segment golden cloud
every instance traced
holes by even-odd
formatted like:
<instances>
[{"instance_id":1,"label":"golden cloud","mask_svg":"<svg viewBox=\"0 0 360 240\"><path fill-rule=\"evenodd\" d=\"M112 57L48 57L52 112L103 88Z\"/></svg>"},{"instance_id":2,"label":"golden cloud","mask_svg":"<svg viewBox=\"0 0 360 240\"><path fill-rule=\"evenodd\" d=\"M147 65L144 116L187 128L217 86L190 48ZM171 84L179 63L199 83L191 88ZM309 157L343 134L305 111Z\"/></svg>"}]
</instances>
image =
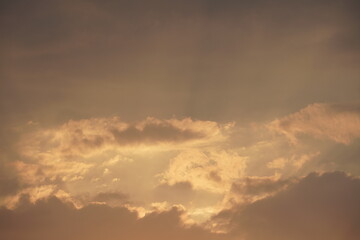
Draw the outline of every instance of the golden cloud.
<instances>
[{"instance_id":1,"label":"golden cloud","mask_svg":"<svg viewBox=\"0 0 360 240\"><path fill-rule=\"evenodd\" d=\"M76 121L72 120L58 127L41 130L25 135L19 144L22 154L33 157L47 154L58 155L67 157L80 156L87 156L95 154L99 152L114 148L120 148L145 146L180 147L189 144L206 144L215 141L223 140L226 136L226 132L234 125L231 123L221 125L215 122L207 121L194 120L187 118L180 120L176 119L162 120L154 118L148 118L143 121L132 123L127 123L122 121L117 117L111 118L99 118L85 119Z\"/></svg>"},{"instance_id":2,"label":"golden cloud","mask_svg":"<svg viewBox=\"0 0 360 240\"><path fill-rule=\"evenodd\" d=\"M197 150L189 150L181 153L171 160L168 169L161 175L162 181L171 185L181 182L190 182L194 188L219 193L226 192L230 187L233 180L243 176L246 165L246 158L233 151L217 150L209 150L205 151Z\"/></svg>"},{"instance_id":3,"label":"golden cloud","mask_svg":"<svg viewBox=\"0 0 360 240\"><path fill-rule=\"evenodd\" d=\"M46 129L40 129L23 135L17 146L20 159L13 163L22 181L33 187L52 184L65 184L67 188L71 185L83 182L92 182L92 184L81 184L69 189L78 192L82 189L96 188L92 185L104 188L121 184L121 179L114 170L119 169L120 164L132 164L134 160L131 155L143 153L148 157L152 154L157 153L183 151L190 148L205 147L225 140L229 130L233 127L232 123L222 125L215 122L194 120L187 118L179 120L175 119L162 120L154 118L148 118L143 121L132 123L123 122L117 117L111 118L98 118L78 120L72 120L60 126Z\"/></svg>"},{"instance_id":4,"label":"golden cloud","mask_svg":"<svg viewBox=\"0 0 360 240\"><path fill-rule=\"evenodd\" d=\"M339 143L348 144L354 139L360 137L360 108L357 106L340 105L319 103L315 103L308 106L300 111L285 117L275 120L269 124L269 128L285 135L294 143L297 142L297 137L301 134L307 134L317 138L327 138Z\"/></svg>"}]
</instances>

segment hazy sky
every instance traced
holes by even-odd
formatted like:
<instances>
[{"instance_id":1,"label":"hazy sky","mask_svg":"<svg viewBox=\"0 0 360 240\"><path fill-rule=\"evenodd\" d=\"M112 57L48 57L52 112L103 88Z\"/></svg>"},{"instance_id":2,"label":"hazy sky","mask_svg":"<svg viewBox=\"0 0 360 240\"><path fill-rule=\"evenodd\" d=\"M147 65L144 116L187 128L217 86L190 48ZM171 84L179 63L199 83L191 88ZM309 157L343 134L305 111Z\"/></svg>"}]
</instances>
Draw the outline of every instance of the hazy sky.
<instances>
[{"instance_id":1,"label":"hazy sky","mask_svg":"<svg viewBox=\"0 0 360 240\"><path fill-rule=\"evenodd\" d=\"M2 0L0 8L0 238L7 240L75 239L80 240L144 240L298 240L354 240L360 238L360 41L360 3L355 0L284 1L246 0L71 0Z\"/></svg>"}]
</instances>

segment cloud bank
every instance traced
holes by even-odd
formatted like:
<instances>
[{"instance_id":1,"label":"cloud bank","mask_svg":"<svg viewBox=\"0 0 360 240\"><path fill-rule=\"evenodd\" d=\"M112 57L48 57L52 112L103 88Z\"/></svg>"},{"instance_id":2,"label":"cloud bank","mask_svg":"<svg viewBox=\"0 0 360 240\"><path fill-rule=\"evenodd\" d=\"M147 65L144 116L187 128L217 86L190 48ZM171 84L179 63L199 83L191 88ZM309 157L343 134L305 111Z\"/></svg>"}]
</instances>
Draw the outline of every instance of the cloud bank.
<instances>
[{"instance_id":1,"label":"cloud bank","mask_svg":"<svg viewBox=\"0 0 360 240\"><path fill-rule=\"evenodd\" d=\"M307 239L312 240L337 240L341 239L352 240L358 239L360 235L358 224L360 217L360 180L340 172L329 172L324 174L313 173L290 184L290 186L272 195L248 204L234 205L230 208L222 211L216 215L207 223L208 227L184 223L185 212L179 208L173 207L167 210L154 210L140 219L135 211L131 211L124 207L110 207L106 205L91 204L79 209L75 208L71 203L62 201L55 197L39 200L32 204L26 195L23 195L16 208L12 210L0 208L0 238L5 239L22 240L69 239L80 240L103 239L112 240L121 239L138 240L142 239L209 240L233 240L237 239L250 240L286 240L290 239L299 240ZM245 190L249 194L256 192L273 191L284 185L284 181L252 180L247 179L245 184L234 186L233 193L238 194ZM118 194L109 195L102 194L100 199L118 197Z\"/></svg>"},{"instance_id":2,"label":"cloud bank","mask_svg":"<svg viewBox=\"0 0 360 240\"><path fill-rule=\"evenodd\" d=\"M184 213L180 210L176 208L162 212L153 212L139 219L136 212L131 211L126 208L120 207L112 208L105 205L90 205L78 210L72 204L63 202L53 196L52 198L45 200L41 200L32 205L26 198L22 199L20 205L14 210L0 209L0 239L25 240L49 240L47 239L58 240L68 239L71 240L119 240L117 239L132 240L152 239L165 240L171 239L178 240L182 240L186 239L193 240L219 240L222 238L216 234L211 233L197 226L185 226L181 220Z\"/></svg>"},{"instance_id":3,"label":"cloud bank","mask_svg":"<svg viewBox=\"0 0 360 240\"><path fill-rule=\"evenodd\" d=\"M337 240L341 239L354 240L360 238L360 231L358 227L360 216L360 179L351 177L341 172L333 172L331 173L325 173L321 175L313 173L302 179L297 183L273 196L255 202L246 206L235 206L218 214L214 219L219 225L223 224L228 228L229 234L233 239L260 240L266 239L271 240L289 240L287 239L300 240L306 239L313 240Z\"/></svg>"}]
</instances>

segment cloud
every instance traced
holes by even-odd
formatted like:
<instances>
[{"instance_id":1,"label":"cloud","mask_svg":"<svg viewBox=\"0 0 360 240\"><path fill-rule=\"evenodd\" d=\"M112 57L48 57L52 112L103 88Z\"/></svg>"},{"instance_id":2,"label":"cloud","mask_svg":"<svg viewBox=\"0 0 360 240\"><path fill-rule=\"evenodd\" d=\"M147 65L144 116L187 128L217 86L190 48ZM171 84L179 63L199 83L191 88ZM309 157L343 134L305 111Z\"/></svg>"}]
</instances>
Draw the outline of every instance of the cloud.
<instances>
[{"instance_id":1,"label":"cloud","mask_svg":"<svg viewBox=\"0 0 360 240\"><path fill-rule=\"evenodd\" d=\"M273 160L267 164L267 167L273 169L283 169L285 166L288 160L284 158L277 158Z\"/></svg>"},{"instance_id":2,"label":"cloud","mask_svg":"<svg viewBox=\"0 0 360 240\"><path fill-rule=\"evenodd\" d=\"M39 200L33 203L25 196L21 198L16 208L11 210L4 208L0 208L0 239L27 239L31 240L52 239L75 239L80 240L103 239L114 240L119 238L136 240L145 239L168 239L181 240L185 239L208 240L226 239L261 240L265 239L274 240L302 239L317 240L321 239L332 240L344 239L353 240L358 239L360 232L357 225L360 214L360 209L358 203L360 199L360 179L348 176L340 172L332 172L321 174L313 173L297 181L293 181L259 178L246 178L232 186L232 193L240 195L256 195L266 192L278 192L275 194L244 205L234 205L229 209L221 211L209 221L213 231L220 229L226 229L228 233L218 234L212 233L199 226L189 224L185 225L183 221L183 210L174 207L164 211L156 210L147 214L140 219L136 213L123 207L110 207L106 205L95 205L91 204L79 209L75 208L71 203L62 201L55 197ZM188 191L189 183L175 185L176 191ZM207 209L198 209L199 212Z\"/></svg>"},{"instance_id":3,"label":"cloud","mask_svg":"<svg viewBox=\"0 0 360 240\"><path fill-rule=\"evenodd\" d=\"M336 171L334 170L343 171L349 173L353 175L359 175L360 171L360 166L359 162L360 156L360 139L358 139L351 144L352 145L333 144L323 151L321 155L319 155L317 163L319 167L320 165L324 170L331 171Z\"/></svg>"},{"instance_id":4,"label":"cloud","mask_svg":"<svg viewBox=\"0 0 360 240\"><path fill-rule=\"evenodd\" d=\"M189 150L181 153L171 160L168 168L161 176L161 181L172 185L181 182L190 182L195 190L204 190L217 193L222 193L227 191L230 187L233 180L243 176L246 165L246 158L233 151L219 150L209 150L205 151L197 150Z\"/></svg>"},{"instance_id":5,"label":"cloud","mask_svg":"<svg viewBox=\"0 0 360 240\"><path fill-rule=\"evenodd\" d=\"M172 185L164 184L160 184L160 185L156 187L155 192L154 190L155 199L160 200L165 200L176 203L181 203L188 202L194 200L195 192L190 182L178 182Z\"/></svg>"},{"instance_id":6,"label":"cloud","mask_svg":"<svg viewBox=\"0 0 360 240\"><path fill-rule=\"evenodd\" d=\"M23 185L19 180L16 174L14 167L7 162L4 162L0 160L0 206L2 198L12 194L15 194L22 186Z\"/></svg>"},{"instance_id":7,"label":"cloud","mask_svg":"<svg viewBox=\"0 0 360 240\"><path fill-rule=\"evenodd\" d=\"M224 140L227 130L233 126L230 124L221 125L215 122L207 121L194 120L187 118L180 120L176 119L162 120L154 118L148 118L144 121L133 123L122 122L117 116L112 118L98 118L78 120L76 121L71 120L64 124L58 127L36 131L25 135L19 145L20 150L22 154L31 157L38 156L42 156L49 152L54 155L64 156L68 157L75 156L87 156L113 148L118 148L142 146L152 146L163 145L179 147L181 144L192 143L207 143L218 140Z\"/></svg>"},{"instance_id":8,"label":"cloud","mask_svg":"<svg viewBox=\"0 0 360 240\"><path fill-rule=\"evenodd\" d=\"M193 240L210 240L222 239L219 235L211 233L195 225L184 225L181 219L183 212L177 208L173 208L168 211L160 212L153 212L148 214L142 218L138 218L137 213L122 207L111 207L104 205L89 205L80 209L76 209L72 204L63 202L53 196L52 198L44 199L33 204L25 198L21 199L21 204L15 210L9 210L4 208L0 209L0 238L18 240L22 239L35 240L61 240L65 239L74 240L96 240L100 239L113 240L124 239L139 240L146 239L169 240L167 239L182 240L186 239Z\"/></svg>"},{"instance_id":9,"label":"cloud","mask_svg":"<svg viewBox=\"0 0 360 240\"><path fill-rule=\"evenodd\" d=\"M221 124L211 121L200 121L189 119L173 119L165 120L150 118L134 123L126 122L116 118L96 118L71 121L56 127L28 129L17 144L18 156L17 161L11 163L17 171L16 179L23 188L19 190L16 186L0 204L13 207L21 194L29 194L31 202L54 195L71 201L79 207L94 202L115 206L143 207L146 212L154 202L167 202L169 206L180 204L186 207L188 215L200 223L223 207L241 203L249 203L271 196L284 189L292 182L285 179L305 175L312 171L332 171L340 168L323 160L322 151L332 145L347 147L351 146L328 141L323 142L310 138L310 143L293 145L282 135L274 134L264 125L249 130L248 135L254 135L252 142L247 145L238 145L237 138L231 138L235 130L232 124ZM356 108L328 104L332 110L356 112ZM125 194L128 198L121 199L118 193ZM236 134L241 135L244 131L240 131ZM247 139L247 135L239 137Z\"/></svg>"},{"instance_id":10,"label":"cloud","mask_svg":"<svg viewBox=\"0 0 360 240\"><path fill-rule=\"evenodd\" d=\"M119 206L125 203L128 203L129 199L129 196L120 192L103 192L99 193L91 199L93 200L91 201L105 203L111 206Z\"/></svg>"},{"instance_id":11,"label":"cloud","mask_svg":"<svg viewBox=\"0 0 360 240\"><path fill-rule=\"evenodd\" d=\"M170 186L168 183L161 184L155 188L153 192L154 200L158 202L165 201L172 204L180 204L186 208L188 216L193 220L198 222L202 222L210 217L210 215L216 212L216 205L222 200L223 196L216 193L210 192L203 190L195 190L190 182L178 182Z\"/></svg>"},{"instance_id":12,"label":"cloud","mask_svg":"<svg viewBox=\"0 0 360 240\"><path fill-rule=\"evenodd\" d=\"M320 175L313 173L302 179L297 183L273 196L255 202L246 206L237 206L219 213L214 219L221 223L227 222L230 235L247 240L286 240L290 239L297 240L307 239L312 240L324 239L329 240L336 240L343 239L354 240L360 238L360 231L358 227L358 223L360 218L360 179L348 176L341 172L333 172Z\"/></svg>"},{"instance_id":13,"label":"cloud","mask_svg":"<svg viewBox=\"0 0 360 240\"><path fill-rule=\"evenodd\" d=\"M351 102L359 99L359 4L357 0L280 1L243 1L225 0L219 1L117 0L33 1L13 0L1 2L0 41L1 54L0 89L0 151L12 152L6 160L0 159L0 198L27 193L32 201L52 195L93 200L113 205L124 200L115 194L122 192L131 196L131 200L144 207L152 201L195 202L205 198L207 203L194 205L205 208L194 210L203 211L216 198L209 195L222 196L228 192L254 201L273 194L286 185L265 177L277 173L284 177L306 175L309 171L339 169L359 174L358 150L354 148L354 140L359 137L358 110L331 104L312 104L304 110L273 122L272 128L280 134L274 137L260 128L256 134L251 129L247 135L239 132L241 142L228 138L227 130L232 126L218 123L236 120L246 128L248 123L262 123L293 111L315 101ZM14 133L10 129L28 122L40 122L38 131L27 130L13 152L13 144L24 130ZM303 136L313 136L292 147L284 134L294 142L304 140ZM117 115L125 119L103 117ZM209 119L212 121L199 121L194 119ZM244 180L248 174L252 180ZM317 141L318 138L332 141ZM182 119L185 115L193 118Z\"/></svg>"},{"instance_id":14,"label":"cloud","mask_svg":"<svg viewBox=\"0 0 360 240\"><path fill-rule=\"evenodd\" d=\"M98 178L99 184L116 185L119 181L119 171L121 165L129 165L138 166L140 163L134 163L133 156L143 152L149 159L149 154L166 153L183 149L212 145L227 139L227 133L233 125L232 123L223 125L210 121L193 120L189 118L179 120L175 119L162 120L154 118L148 118L143 121L132 123L123 122L117 117L111 118L97 118L78 120L71 120L60 126L49 128L38 128L34 130L30 130L22 135L17 145L19 156L17 161L12 162L12 166L17 170L20 182L25 182L32 187L37 187L41 185L57 184L76 185L76 187L69 188L75 191L89 189L92 184L87 186L75 183L88 182ZM140 171L146 171L142 163Z\"/></svg>"},{"instance_id":15,"label":"cloud","mask_svg":"<svg viewBox=\"0 0 360 240\"><path fill-rule=\"evenodd\" d=\"M154 119L149 119L141 125L135 126L130 126L124 130L120 130L114 129L113 132L115 139L120 145L125 144L141 143L148 144L157 144L163 142L183 142L196 139L201 139L209 136L209 134L199 129L192 129L187 126L180 126L180 121L171 122L169 121L161 121Z\"/></svg>"},{"instance_id":16,"label":"cloud","mask_svg":"<svg viewBox=\"0 0 360 240\"><path fill-rule=\"evenodd\" d=\"M258 200L271 196L285 189L289 186L295 182L295 179L284 179L280 178L280 175L274 175L272 176L262 177L254 176L250 176L244 177L233 182L231 187L231 191L229 192L224 200L229 202L226 203L232 205L237 204L242 204L254 202Z\"/></svg>"},{"instance_id":17,"label":"cloud","mask_svg":"<svg viewBox=\"0 0 360 240\"><path fill-rule=\"evenodd\" d=\"M360 137L360 106L337 105L333 104L316 103L310 105L291 115L275 120L269 124L270 128L287 136L291 141L296 142L299 135L306 134L317 138L326 139L330 139L339 143L348 144L355 139Z\"/></svg>"}]
</instances>

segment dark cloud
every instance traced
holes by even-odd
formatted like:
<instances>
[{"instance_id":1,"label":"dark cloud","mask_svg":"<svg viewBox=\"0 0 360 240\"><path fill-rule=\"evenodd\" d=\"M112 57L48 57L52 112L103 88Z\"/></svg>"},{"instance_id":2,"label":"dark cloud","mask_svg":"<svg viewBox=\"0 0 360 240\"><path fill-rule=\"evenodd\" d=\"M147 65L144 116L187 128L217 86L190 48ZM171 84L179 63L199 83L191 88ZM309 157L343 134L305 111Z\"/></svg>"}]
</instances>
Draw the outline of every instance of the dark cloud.
<instances>
[{"instance_id":1,"label":"dark cloud","mask_svg":"<svg viewBox=\"0 0 360 240\"><path fill-rule=\"evenodd\" d=\"M210 179L216 182L220 182L222 181L221 177L220 177L218 172L214 171L211 171L209 174L209 179Z\"/></svg>"},{"instance_id":2,"label":"dark cloud","mask_svg":"<svg viewBox=\"0 0 360 240\"><path fill-rule=\"evenodd\" d=\"M0 161L0 200L1 202L1 198L9 195L14 194L21 188L23 184L21 182L18 178L16 173L14 169L10 166L8 166L8 163Z\"/></svg>"},{"instance_id":3,"label":"dark cloud","mask_svg":"<svg viewBox=\"0 0 360 240\"><path fill-rule=\"evenodd\" d=\"M166 184L162 184L156 187L154 193L154 199L158 201L167 201L177 203L183 203L181 204L187 203L190 201L194 200L195 194L196 194L191 183L189 182L179 182L172 185Z\"/></svg>"},{"instance_id":4,"label":"dark cloud","mask_svg":"<svg viewBox=\"0 0 360 240\"><path fill-rule=\"evenodd\" d=\"M360 179L350 177L341 172L335 172L331 173L325 173L321 175L313 173L304 178L298 183L274 196L260 200L244 207L238 207L222 212L215 218L220 222L229 220L230 234L238 237L242 236L247 240L258 240L267 239L286 240L291 239L295 240L302 239L317 240L321 239L334 240L345 239L354 240L360 238L360 233L358 225L360 217Z\"/></svg>"},{"instance_id":5,"label":"dark cloud","mask_svg":"<svg viewBox=\"0 0 360 240\"><path fill-rule=\"evenodd\" d=\"M183 206L191 208L195 207L207 207L213 205L217 203L222 200L222 195L216 194L201 190L195 190L190 182L178 182L172 185L166 184L162 184L156 187L153 192L153 201L157 202L161 202L165 201L172 204L182 204Z\"/></svg>"},{"instance_id":6,"label":"dark cloud","mask_svg":"<svg viewBox=\"0 0 360 240\"><path fill-rule=\"evenodd\" d=\"M18 174L13 164L13 160L18 156L14 151L12 146L5 140L0 138L0 145L3 147L0 147L0 203L2 198L10 195L14 194L22 188L28 184L23 182L19 178Z\"/></svg>"},{"instance_id":7,"label":"dark cloud","mask_svg":"<svg viewBox=\"0 0 360 240\"><path fill-rule=\"evenodd\" d=\"M308 167L309 169L314 168L322 169L328 171L336 171L334 170L343 171L354 175L358 175L360 171L360 167L359 163L360 159L360 139L354 141L349 145L345 146L341 144L332 144L323 149L321 154L317 157L316 157L314 162Z\"/></svg>"},{"instance_id":8,"label":"dark cloud","mask_svg":"<svg viewBox=\"0 0 360 240\"><path fill-rule=\"evenodd\" d=\"M199 132L189 129L181 129L175 126L169 122L161 122L155 123L149 122L141 129L136 128L136 126L131 126L121 131L117 130L113 130L112 132L117 142L121 145L126 144L143 143L148 144L152 144L162 142L176 142L180 143L186 141L205 138L207 136L199 130Z\"/></svg>"},{"instance_id":9,"label":"dark cloud","mask_svg":"<svg viewBox=\"0 0 360 240\"><path fill-rule=\"evenodd\" d=\"M110 203L114 202L119 204L128 202L129 198L129 196L123 193L117 192L104 192L97 194L93 199L93 201L101 202Z\"/></svg>"},{"instance_id":10,"label":"dark cloud","mask_svg":"<svg viewBox=\"0 0 360 240\"><path fill-rule=\"evenodd\" d=\"M78 210L71 204L62 202L58 198L43 199L33 204L24 196L14 210L2 208L0 212L0 238L5 239L21 240L62 239L130 239L134 240L141 239L192 239L196 240L235 239L242 237L247 240L275 239L279 240L298 239L321 240L358 239L360 232L358 226L360 208L358 204L360 200L360 180L346 175L340 172L320 174L312 173L286 190L275 195L255 202L246 206L238 207L223 211L213 218L214 222L226 222L230 232L226 235L220 235L212 234L196 226L184 227L181 218L182 212L175 208L164 212L154 212L140 219L137 218L137 214L121 207L114 208L104 205L90 205ZM187 184L178 184L178 189L188 188Z\"/></svg>"},{"instance_id":11,"label":"dark cloud","mask_svg":"<svg viewBox=\"0 0 360 240\"><path fill-rule=\"evenodd\" d=\"M205 121L198 121L187 118L181 120L175 119L163 120L152 118L148 118L142 122L130 123L123 122L117 117L113 118L95 118L76 121L71 120L60 126L48 129L43 129L31 132L23 135L18 146L20 149L30 149L43 152L51 150L52 153L57 152L62 156L68 157L73 154L78 155L88 155L100 149L101 150L112 148L128 146L166 144L176 146L180 146L184 143L209 143L226 137L226 129L229 129L228 125L221 125L215 122ZM26 157L35 157L30 154Z\"/></svg>"},{"instance_id":12,"label":"dark cloud","mask_svg":"<svg viewBox=\"0 0 360 240\"><path fill-rule=\"evenodd\" d=\"M238 195L245 199L248 198L250 200L255 197L260 196L258 197L266 196L266 194L273 194L279 191L283 190L291 184L293 183L293 180L287 179L280 179L252 177L246 177L242 179L233 183L231 188L231 192L236 195Z\"/></svg>"},{"instance_id":13,"label":"dark cloud","mask_svg":"<svg viewBox=\"0 0 360 240\"><path fill-rule=\"evenodd\" d=\"M19 155L16 148L16 143L19 139L19 132L12 127L10 128L0 127L0 202L3 197L8 195L15 194L19 190L27 185L27 183L23 183L19 178L18 174L14 165L15 160L19 159Z\"/></svg>"},{"instance_id":14,"label":"dark cloud","mask_svg":"<svg viewBox=\"0 0 360 240\"><path fill-rule=\"evenodd\" d=\"M70 204L62 202L56 198L51 198L47 200L41 200L34 204L30 204L25 198L16 210L0 209L0 239L24 240L60 239L93 240L103 239L112 240L122 239L135 240L146 239L169 240L167 239L182 240L186 239L193 240L212 240L221 239L221 237L210 233L196 226L184 227L180 218L182 212L175 208L165 212L154 212L138 220L137 214L125 208L113 208L103 205L90 205L81 209L77 210Z\"/></svg>"}]
</instances>

